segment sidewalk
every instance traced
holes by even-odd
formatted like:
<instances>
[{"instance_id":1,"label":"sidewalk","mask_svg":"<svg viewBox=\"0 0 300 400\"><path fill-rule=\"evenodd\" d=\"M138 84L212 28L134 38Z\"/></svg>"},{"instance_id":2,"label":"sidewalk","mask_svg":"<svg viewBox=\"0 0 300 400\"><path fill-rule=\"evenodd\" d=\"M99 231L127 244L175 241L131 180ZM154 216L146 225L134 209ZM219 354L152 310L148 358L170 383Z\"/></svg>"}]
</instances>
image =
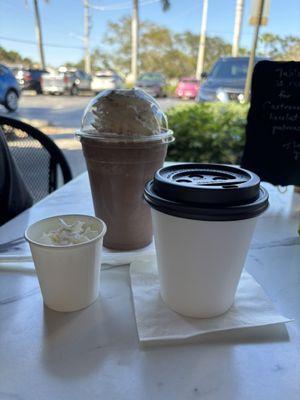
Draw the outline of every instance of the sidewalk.
<instances>
[{"instance_id":1,"label":"sidewalk","mask_svg":"<svg viewBox=\"0 0 300 400\"><path fill-rule=\"evenodd\" d=\"M68 127L59 127L48 124L48 121L39 119L28 120L26 119L21 119L25 122L28 123L37 128L50 137L57 145L63 152L67 159L70 165L73 177L75 177L85 171L86 171L86 167L84 159L82 152L80 141L76 139L74 135L76 128Z\"/></svg>"}]
</instances>

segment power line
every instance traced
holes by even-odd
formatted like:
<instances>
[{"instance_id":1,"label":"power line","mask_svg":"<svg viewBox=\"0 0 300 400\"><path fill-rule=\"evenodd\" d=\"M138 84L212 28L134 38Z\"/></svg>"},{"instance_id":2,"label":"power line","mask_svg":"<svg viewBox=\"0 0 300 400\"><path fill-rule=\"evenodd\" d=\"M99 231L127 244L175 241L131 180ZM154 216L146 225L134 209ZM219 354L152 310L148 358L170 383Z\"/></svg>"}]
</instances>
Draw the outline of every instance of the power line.
<instances>
[{"instance_id":1,"label":"power line","mask_svg":"<svg viewBox=\"0 0 300 400\"><path fill-rule=\"evenodd\" d=\"M118 3L111 5L106 5L100 6L92 4L90 4L90 8L91 8L98 11L109 11L122 10L131 9L132 7L132 2L120 2L122 3ZM145 0L140 2L139 6L141 6L153 4L158 2L161 0Z\"/></svg>"},{"instance_id":2,"label":"power line","mask_svg":"<svg viewBox=\"0 0 300 400\"><path fill-rule=\"evenodd\" d=\"M15 38L11 38L0 36L0 39L3 40L14 42L23 43L29 44L36 45L36 43L35 41L25 40ZM47 43L43 45L48 47L63 48L67 48L78 49L82 50L83 48L84 47L75 46L61 45L59 44Z\"/></svg>"},{"instance_id":3,"label":"power line","mask_svg":"<svg viewBox=\"0 0 300 400\"><path fill-rule=\"evenodd\" d=\"M128 2L124 2L122 3L117 3L113 5L106 5L100 6L92 4L90 4L90 8L100 11L107 11L118 10L127 9L132 7L132 4Z\"/></svg>"},{"instance_id":4,"label":"power line","mask_svg":"<svg viewBox=\"0 0 300 400\"><path fill-rule=\"evenodd\" d=\"M216 35L221 34L228 35L232 35L232 31L226 31L212 30L208 30L207 33L213 35L211 34ZM250 32L243 32L242 36L247 35L252 35L252 33Z\"/></svg>"}]
</instances>

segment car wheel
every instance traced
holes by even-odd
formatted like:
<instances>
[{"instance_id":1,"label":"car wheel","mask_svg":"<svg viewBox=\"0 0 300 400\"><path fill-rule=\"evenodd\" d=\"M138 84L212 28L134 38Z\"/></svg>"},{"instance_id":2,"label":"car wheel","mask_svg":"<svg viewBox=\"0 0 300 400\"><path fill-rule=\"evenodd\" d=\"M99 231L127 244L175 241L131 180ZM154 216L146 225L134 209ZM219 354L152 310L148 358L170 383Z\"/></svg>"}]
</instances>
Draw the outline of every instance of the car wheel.
<instances>
[{"instance_id":1,"label":"car wheel","mask_svg":"<svg viewBox=\"0 0 300 400\"><path fill-rule=\"evenodd\" d=\"M10 89L6 94L5 98L5 102L4 104L7 109L7 110L12 112L17 110L18 106L18 95L14 90Z\"/></svg>"},{"instance_id":2,"label":"car wheel","mask_svg":"<svg viewBox=\"0 0 300 400\"><path fill-rule=\"evenodd\" d=\"M43 91L40 85L39 85L36 90L36 94L38 95L39 94L43 94Z\"/></svg>"},{"instance_id":3,"label":"car wheel","mask_svg":"<svg viewBox=\"0 0 300 400\"><path fill-rule=\"evenodd\" d=\"M75 85L74 84L70 90L70 95L72 96L77 95L79 94L79 90L77 86Z\"/></svg>"}]
</instances>

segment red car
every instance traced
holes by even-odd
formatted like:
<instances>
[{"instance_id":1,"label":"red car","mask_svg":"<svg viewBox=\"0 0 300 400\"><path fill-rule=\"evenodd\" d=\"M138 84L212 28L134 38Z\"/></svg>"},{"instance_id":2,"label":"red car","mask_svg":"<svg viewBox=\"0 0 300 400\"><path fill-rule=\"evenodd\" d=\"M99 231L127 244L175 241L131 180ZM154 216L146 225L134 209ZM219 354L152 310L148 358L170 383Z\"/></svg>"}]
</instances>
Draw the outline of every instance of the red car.
<instances>
[{"instance_id":1,"label":"red car","mask_svg":"<svg viewBox=\"0 0 300 400\"><path fill-rule=\"evenodd\" d=\"M185 78L181 78L176 89L176 96L180 98L185 98L194 99L197 95L200 86L200 82L196 78L192 78L186 77Z\"/></svg>"}]
</instances>

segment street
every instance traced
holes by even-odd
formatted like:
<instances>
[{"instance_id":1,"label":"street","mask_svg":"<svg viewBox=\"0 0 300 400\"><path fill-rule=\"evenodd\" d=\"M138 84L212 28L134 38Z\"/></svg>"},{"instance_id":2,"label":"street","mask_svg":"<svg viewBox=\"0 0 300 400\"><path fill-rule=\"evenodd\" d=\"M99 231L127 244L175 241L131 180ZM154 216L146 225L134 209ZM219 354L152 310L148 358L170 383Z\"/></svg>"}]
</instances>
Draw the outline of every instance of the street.
<instances>
[{"instance_id":1,"label":"street","mask_svg":"<svg viewBox=\"0 0 300 400\"><path fill-rule=\"evenodd\" d=\"M72 96L57 96L33 95L30 93L23 92L20 102L18 111L13 113L8 114L4 108L0 108L0 113L17 119L21 119L30 124L38 128L51 137L64 153L71 167L72 173L74 177L85 171L86 169L85 163L81 148L80 142L74 139L74 133L76 129L80 128L81 120L84 110L87 105L93 97L88 95ZM181 100L170 98L158 99L158 102L164 111L183 102Z\"/></svg>"},{"instance_id":2,"label":"street","mask_svg":"<svg viewBox=\"0 0 300 400\"><path fill-rule=\"evenodd\" d=\"M10 114L12 117L17 118L34 120L36 119L48 121L48 124L53 126L78 129L79 128L84 109L92 98L92 96L85 95L75 96L57 96L31 95L23 92L20 102L19 110L17 112ZM158 99L158 102L164 111L173 106L177 105L181 101L173 98L168 98L164 99Z\"/></svg>"}]
</instances>

